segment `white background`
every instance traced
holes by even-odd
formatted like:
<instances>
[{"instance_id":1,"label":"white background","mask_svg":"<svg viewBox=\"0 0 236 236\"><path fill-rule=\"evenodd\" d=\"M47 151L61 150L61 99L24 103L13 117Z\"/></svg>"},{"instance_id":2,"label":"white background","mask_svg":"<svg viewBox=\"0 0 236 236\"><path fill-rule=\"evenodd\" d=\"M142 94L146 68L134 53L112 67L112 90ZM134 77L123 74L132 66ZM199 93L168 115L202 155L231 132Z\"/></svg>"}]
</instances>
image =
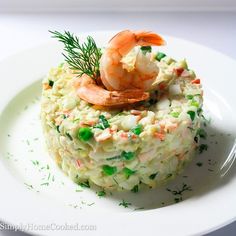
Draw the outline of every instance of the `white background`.
<instances>
[{"instance_id":1,"label":"white background","mask_svg":"<svg viewBox=\"0 0 236 236\"><path fill-rule=\"evenodd\" d=\"M69 30L76 33L88 31L105 30L119 30L127 28L132 29L149 29L161 34L165 34L179 37L196 42L215 49L222 52L227 55L236 59L236 12L232 11L236 9L236 1L232 0L227 0L223 1L217 0L200 0L196 1L190 0L176 0L168 1L161 0L157 1L147 0L136 5L134 0L127 1L121 0L116 4L106 4L106 0L100 1L93 1L94 5L88 4L88 1L68 0L66 5L62 5L66 1L58 0L56 5L54 0L43 0L39 1L27 0L0 0L0 12L4 11L9 13L0 13L0 60L12 54L19 52L24 49L31 47L50 40L50 36L47 30ZM236 235L236 223L209 234L212 236L221 236L219 235L231 236ZM3 231L0 231L0 236L26 235L26 234ZM130 10L134 4L139 11L138 13L128 13L129 8ZM38 12L42 10L48 14L20 13L20 11L29 12ZM165 10L172 10L167 6L172 2L172 8L173 12L163 12ZM77 11L83 11L84 9L94 11L94 13L76 12ZM73 8L74 13L65 13L65 11ZM203 10L206 12L188 12L195 10ZM37 6L32 7L32 2L37 3ZM107 12L98 12L99 8L104 10ZM151 5L153 12L148 11ZM219 12L219 10L227 10L227 12ZM145 13L140 11L145 9ZM158 8L161 12L156 12ZM182 8L183 12L178 11ZM208 12L209 9L214 12ZM224 81L222 77L222 86ZM113 13L109 13L112 9ZM123 13L118 12L122 10ZM51 11L55 13L48 13Z\"/></svg>"}]
</instances>

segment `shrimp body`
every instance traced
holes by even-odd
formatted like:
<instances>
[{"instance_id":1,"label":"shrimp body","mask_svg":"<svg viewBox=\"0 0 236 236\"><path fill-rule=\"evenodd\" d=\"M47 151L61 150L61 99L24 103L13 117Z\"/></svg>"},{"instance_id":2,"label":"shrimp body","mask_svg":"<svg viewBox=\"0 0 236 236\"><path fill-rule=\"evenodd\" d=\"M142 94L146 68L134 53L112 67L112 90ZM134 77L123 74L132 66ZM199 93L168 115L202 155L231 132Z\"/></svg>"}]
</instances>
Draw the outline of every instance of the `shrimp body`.
<instances>
[{"instance_id":1,"label":"shrimp body","mask_svg":"<svg viewBox=\"0 0 236 236\"><path fill-rule=\"evenodd\" d=\"M90 103L95 104L101 106L109 107L116 106L121 106L135 103L141 101L145 100L149 97L149 93L143 91L139 89L128 89L124 91L109 91L104 88L101 86L97 85L93 79L87 75L84 74L82 77L75 81L74 85L77 93L80 98Z\"/></svg>"},{"instance_id":2,"label":"shrimp body","mask_svg":"<svg viewBox=\"0 0 236 236\"><path fill-rule=\"evenodd\" d=\"M157 67L156 63L151 60L150 55L145 55L139 51L136 58L134 70L129 72L125 69L121 60L126 55L137 45L141 46L164 45L165 43L163 39L158 35L152 32L140 31L134 32L129 30L125 30L115 35L109 42L108 46L102 56L100 60L100 68L101 80L105 87L109 90L113 90L120 91L128 89L140 89L145 91L149 90L151 86L159 72L159 68Z\"/></svg>"}]
</instances>

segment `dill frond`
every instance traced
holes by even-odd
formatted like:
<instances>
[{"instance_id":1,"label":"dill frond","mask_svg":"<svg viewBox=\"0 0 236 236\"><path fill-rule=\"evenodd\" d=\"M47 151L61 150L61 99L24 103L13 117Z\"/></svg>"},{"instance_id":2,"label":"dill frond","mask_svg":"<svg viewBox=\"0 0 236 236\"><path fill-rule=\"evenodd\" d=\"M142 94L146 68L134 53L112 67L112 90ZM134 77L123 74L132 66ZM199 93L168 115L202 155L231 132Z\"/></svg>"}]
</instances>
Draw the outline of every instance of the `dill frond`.
<instances>
[{"instance_id":1,"label":"dill frond","mask_svg":"<svg viewBox=\"0 0 236 236\"><path fill-rule=\"evenodd\" d=\"M53 34L52 38L57 38L58 40L64 44L64 50L67 54L61 53L65 57L65 61L69 64L70 69L74 70L77 75L78 73L78 76L83 76L81 75L86 74L94 79L98 78L99 74L99 61L101 57L101 51L97 46L93 38L90 36L87 37L87 41L81 44L79 38L73 34L66 30L63 34L57 31L48 31Z\"/></svg>"}]
</instances>

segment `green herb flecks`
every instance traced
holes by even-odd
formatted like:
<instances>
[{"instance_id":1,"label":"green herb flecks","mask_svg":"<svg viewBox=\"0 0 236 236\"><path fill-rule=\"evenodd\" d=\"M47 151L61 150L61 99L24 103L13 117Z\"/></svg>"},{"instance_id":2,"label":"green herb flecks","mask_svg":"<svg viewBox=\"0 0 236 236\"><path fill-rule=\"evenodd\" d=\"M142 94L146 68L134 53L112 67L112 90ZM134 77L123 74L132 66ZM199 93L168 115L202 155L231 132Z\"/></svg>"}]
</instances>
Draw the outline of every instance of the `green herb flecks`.
<instances>
[{"instance_id":1,"label":"green herb flecks","mask_svg":"<svg viewBox=\"0 0 236 236\"><path fill-rule=\"evenodd\" d=\"M67 132L65 134L72 142L73 139L71 135Z\"/></svg>"},{"instance_id":2,"label":"green herb flecks","mask_svg":"<svg viewBox=\"0 0 236 236\"><path fill-rule=\"evenodd\" d=\"M122 158L125 160L131 160L135 158L135 153L133 152L127 152L123 151L121 154Z\"/></svg>"},{"instance_id":3,"label":"green herb flecks","mask_svg":"<svg viewBox=\"0 0 236 236\"><path fill-rule=\"evenodd\" d=\"M104 115L100 115L99 118L99 123L94 126L94 128L98 128L103 130L110 127L110 125L108 121L107 120Z\"/></svg>"},{"instance_id":4,"label":"green herb flecks","mask_svg":"<svg viewBox=\"0 0 236 236\"><path fill-rule=\"evenodd\" d=\"M198 148L200 154L203 153L203 152L208 150L208 145L206 144L201 144Z\"/></svg>"},{"instance_id":5,"label":"green herb flecks","mask_svg":"<svg viewBox=\"0 0 236 236\"><path fill-rule=\"evenodd\" d=\"M196 113L193 111L188 111L187 113L190 117L192 121L196 118L195 117Z\"/></svg>"},{"instance_id":6,"label":"green herb flecks","mask_svg":"<svg viewBox=\"0 0 236 236\"><path fill-rule=\"evenodd\" d=\"M132 175L136 173L137 172L126 167L124 168L122 169L124 170L122 170L125 175L127 179Z\"/></svg>"},{"instance_id":7,"label":"green herb flecks","mask_svg":"<svg viewBox=\"0 0 236 236\"><path fill-rule=\"evenodd\" d=\"M102 55L100 50L97 46L93 38L90 36L87 37L87 41L81 44L79 38L73 34L67 31L64 32L64 34L57 31L48 31L53 34L52 38L57 38L58 40L64 44L64 51L66 52L66 56L63 52L63 56L64 56L66 61L69 65L71 69L76 71L75 72L80 76L86 74L91 77L95 79L99 76L99 61Z\"/></svg>"},{"instance_id":8,"label":"green herb flecks","mask_svg":"<svg viewBox=\"0 0 236 236\"><path fill-rule=\"evenodd\" d=\"M195 164L199 167L200 167L204 164L202 162L198 162Z\"/></svg>"},{"instance_id":9,"label":"green herb flecks","mask_svg":"<svg viewBox=\"0 0 236 236\"><path fill-rule=\"evenodd\" d=\"M149 179L154 180L156 177L158 173L159 172L152 174L149 176Z\"/></svg>"},{"instance_id":10,"label":"green herb flecks","mask_svg":"<svg viewBox=\"0 0 236 236\"><path fill-rule=\"evenodd\" d=\"M200 138L206 139L207 137L207 133L204 129L200 128L197 130L197 134L195 134L200 136Z\"/></svg>"},{"instance_id":11,"label":"green herb flecks","mask_svg":"<svg viewBox=\"0 0 236 236\"><path fill-rule=\"evenodd\" d=\"M55 82L51 80L50 79L48 83L50 87L53 87L54 83Z\"/></svg>"},{"instance_id":12,"label":"green herb flecks","mask_svg":"<svg viewBox=\"0 0 236 236\"><path fill-rule=\"evenodd\" d=\"M89 188L90 188L90 184L88 180L84 182L77 182L78 185L82 187Z\"/></svg>"},{"instance_id":13,"label":"green herb flecks","mask_svg":"<svg viewBox=\"0 0 236 236\"><path fill-rule=\"evenodd\" d=\"M139 191L139 187L140 186L136 185L131 189L132 192L137 193Z\"/></svg>"},{"instance_id":14,"label":"green herb flecks","mask_svg":"<svg viewBox=\"0 0 236 236\"><path fill-rule=\"evenodd\" d=\"M166 54L162 53L163 52L158 52L155 57L155 58L157 61L161 61L162 58L166 57Z\"/></svg>"},{"instance_id":15,"label":"green herb flecks","mask_svg":"<svg viewBox=\"0 0 236 236\"><path fill-rule=\"evenodd\" d=\"M189 100L193 99L194 96L192 95L186 95L186 98Z\"/></svg>"},{"instance_id":16,"label":"green herb flecks","mask_svg":"<svg viewBox=\"0 0 236 236\"><path fill-rule=\"evenodd\" d=\"M192 191L192 188L186 184L184 182L181 189L176 188L178 189L176 190L172 190L168 188L166 190L170 192L175 196L176 196L174 199L174 200L176 203L182 201L183 199L183 193L187 191Z\"/></svg>"},{"instance_id":17,"label":"green herb flecks","mask_svg":"<svg viewBox=\"0 0 236 236\"><path fill-rule=\"evenodd\" d=\"M28 188L29 189L33 189L33 185L25 183L24 183Z\"/></svg>"},{"instance_id":18,"label":"green herb flecks","mask_svg":"<svg viewBox=\"0 0 236 236\"><path fill-rule=\"evenodd\" d=\"M119 156L109 157L111 158L107 158L105 159L109 161L112 160L118 160L122 158L121 155L117 155Z\"/></svg>"},{"instance_id":19,"label":"green herb flecks","mask_svg":"<svg viewBox=\"0 0 236 236\"><path fill-rule=\"evenodd\" d=\"M148 54L146 53L151 53L152 49L151 46L141 46L141 48L140 48L144 55Z\"/></svg>"},{"instance_id":20,"label":"green herb flecks","mask_svg":"<svg viewBox=\"0 0 236 236\"><path fill-rule=\"evenodd\" d=\"M100 197L104 197L106 194L107 193L103 190L102 190L98 192L97 191L97 195Z\"/></svg>"},{"instance_id":21,"label":"green herb flecks","mask_svg":"<svg viewBox=\"0 0 236 236\"><path fill-rule=\"evenodd\" d=\"M131 203L127 202L124 200L123 199L121 203L119 203L119 206L124 206L122 207L127 208L131 205L133 205Z\"/></svg>"}]
</instances>

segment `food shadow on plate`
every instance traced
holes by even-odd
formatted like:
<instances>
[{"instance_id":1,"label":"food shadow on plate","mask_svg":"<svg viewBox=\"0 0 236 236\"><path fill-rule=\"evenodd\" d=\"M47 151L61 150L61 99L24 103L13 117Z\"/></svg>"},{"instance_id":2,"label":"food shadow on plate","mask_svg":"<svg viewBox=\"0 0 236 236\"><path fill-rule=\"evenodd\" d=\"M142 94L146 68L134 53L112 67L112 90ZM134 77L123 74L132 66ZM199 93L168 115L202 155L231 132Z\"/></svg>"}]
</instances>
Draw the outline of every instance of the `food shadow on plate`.
<instances>
[{"instance_id":1,"label":"food shadow on plate","mask_svg":"<svg viewBox=\"0 0 236 236\"><path fill-rule=\"evenodd\" d=\"M218 189L229 182L236 174L235 156L233 155L229 156L230 152L233 147L235 142L235 138L233 134L229 134L224 131L217 128L212 125L208 125L205 129L207 133L207 138L201 140L200 144L202 144L203 149L200 154L198 148L196 155L191 162L185 169L176 179L172 180L163 186L152 189L145 188L137 193L129 192L113 192L106 198L120 202L120 205L135 210L149 210L158 208L181 202L189 198L197 198L207 194L216 189Z\"/></svg>"}]
</instances>

